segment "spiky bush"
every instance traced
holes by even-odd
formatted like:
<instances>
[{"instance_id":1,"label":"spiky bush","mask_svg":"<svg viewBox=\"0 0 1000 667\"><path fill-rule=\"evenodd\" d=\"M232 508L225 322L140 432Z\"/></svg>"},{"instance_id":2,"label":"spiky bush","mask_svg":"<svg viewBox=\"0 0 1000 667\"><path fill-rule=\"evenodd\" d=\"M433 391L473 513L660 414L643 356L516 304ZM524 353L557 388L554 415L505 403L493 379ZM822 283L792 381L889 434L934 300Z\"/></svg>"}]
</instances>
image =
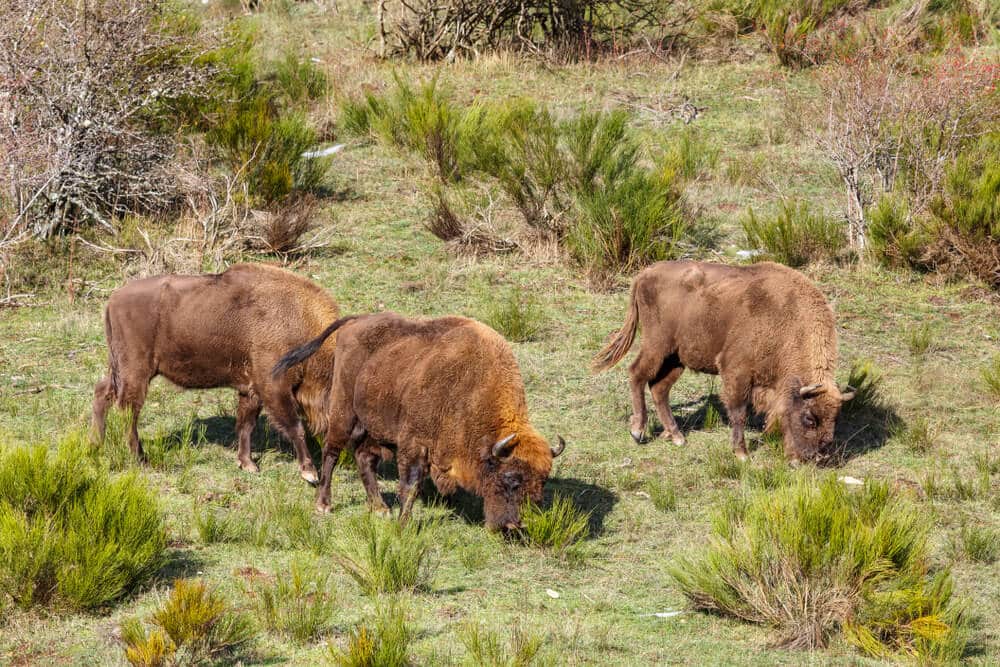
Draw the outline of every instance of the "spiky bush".
<instances>
[{"instance_id":1,"label":"spiky bush","mask_svg":"<svg viewBox=\"0 0 1000 667\"><path fill-rule=\"evenodd\" d=\"M497 298L491 298L484 321L510 341L519 342L526 342L536 339L543 329L545 322L545 315L542 308L534 297L519 288L515 288L506 291Z\"/></svg>"},{"instance_id":2,"label":"spiky bush","mask_svg":"<svg viewBox=\"0 0 1000 667\"><path fill-rule=\"evenodd\" d=\"M101 608L117 600L147 580L163 563L166 537L159 505L143 479L133 472L113 476L90 460L83 438L70 437L63 440L55 453L42 446L15 446L0 449L0 590L23 609L37 605L77 610Z\"/></svg>"},{"instance_id":3,"label":"spiky bush","mask_svg":"<svg viewBox=\"0 0 1000 667\"><path fill-rule=\"evenodd\" d=\"M1000 400L1000 355L995 355L992 360L981 368L980 373L984 386L993 399Z\"/></svg>"},{"instance_id":4,"label":"spiky bush","mask_svg":"<svg viewBox=\"0 0 1000 667\"><path fill-rule=\"evenodd\" d=\"M764 249L774 260L793 267L800 267L815 261L834 259L840 255L846 245L846 237L842 225L824 214L814 213L806 202L782 202L778 213L772 218L760 218L750 209L743 221L743 229L750 247Z\"/></svg>"},{"instance_id":5,"label":"spiky bush","mask_svg":"<svg viewBox=\"0 0 1000 667\"><path fill-rule=\"evenodd\" d=\"M334 547L334 561L357 582L364 593L371 596L425 588L430 584L434 568L433 558L438 524L436 520L424 521L410 520L404 524L385 520L370 513L347 521L345 533Z\"/></svg>"},{"instance_id":6,"label":"spiky bush","mask_svg":"<svg viewBox=\"0 0 1000 667\"><path fill-rule=\"evenodd\" d=\"M977 563L992 564L1000 557L1000 532L987 528L963 524L957 537L952 543L953 551L956 555Z\"/></svg>"},{"instance_id":7,"label":"spiky bush","mask_svg":"<svg viewBox=\"0 0 1000 667\"><path fill-rule=\"evenodd\" d=\"M527 667L535 662L545 640L544 636L524 629L518 622L505 631L490 630L476 623L468 623L461 629L460 637L467 652L465 663L471 666L496 667Z\"/></svg>"},{"instance_id":8,"label":"spiky bush","mask_svg":"<svg viewBox=\"0 0 1000 667\"><path fill-rule=\"evenodd\" d=\"M526 542L532 546L547 550L557 555L571 555L574 546L589 535L590 513L580 510L571 498L556 494L549 507L544 509L531 503L526 504L521 513L522 525L522 534Z\"/></svg>"},{"instance_id":9,"label":"spiky bush","mask_svg":"<svg viewBox=\"0 0 1000 667\"><path fill-rule=\"evenodd\" d=\"M189 665L212 664L244 647L253 638L253 628L248 618L242 614L234 611L218 592L207 587L204 581L177 579L165 602L154 612L149 620L154 627L148 632L141 621L135 618L128 619L122 623L121 634L127 660L136 667L151 667L165 665Z\"/></svg>"},{"instance_id":10,"label":"spiky bush","mask_svg":"<svg viewBox=\"0 0 1000 667\"><path fill-rule=\"evenodd\" d=\"M313 565L298 561L293 562L287 573L282 573L273 579L259 577L250 585L250 592L263 625L269 629L288 636L300 643L308 642L321 636L330 629L332 616L337 608L336 600L329 587L330 577L328 572Z\"/></svg>"},{"instance_id":11,"label":"spiky bush","mask_svg":"<svg viewBox=\"0 0 1000 667\"><path fill-rule=\"evenodd\" d=\"M866 653L879 656L909 655L925 660L956 659L962 655L966 641L967 622L953 597L949 571L930 572L925 522L912 507L893 494L887 484L868 482L863 489L852 491L831 476L815 479L803 475L791 485L731 498L714 517L709 546L677 559L669 571L694 607L774 628L776 644L788 647L811 648L825 646L837 632Z\"/></svg>"},{"instance_id":12,"label":"spiky bush","mask_svg":"<svg viewBox=\"0 0 1000 667\"><path fill-rule=\"evenodd\" d=\"M332 662L340 667L404 667L410 663L408 656L408 647L414 635L407 624L405 613L397 602L392 602L387 606L377 610L373 622L360 623L349 632L346 649L339 649L331 644L329 652Z\"/></svg>"}]
</instances>

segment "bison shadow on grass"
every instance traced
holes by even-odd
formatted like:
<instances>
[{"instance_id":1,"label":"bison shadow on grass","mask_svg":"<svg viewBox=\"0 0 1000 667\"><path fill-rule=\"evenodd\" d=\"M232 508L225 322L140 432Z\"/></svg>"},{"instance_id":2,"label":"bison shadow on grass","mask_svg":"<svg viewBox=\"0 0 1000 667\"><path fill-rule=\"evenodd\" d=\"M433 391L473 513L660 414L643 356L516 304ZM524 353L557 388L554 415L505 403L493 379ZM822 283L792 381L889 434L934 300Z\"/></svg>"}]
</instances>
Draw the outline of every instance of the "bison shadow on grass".
<instances>
[{"instance_id":1,"label":"bison shadow on grass","mask_svg":"<svg viewBox=\"0 0 1000 667\"><path fill-rule=\"evenodd\" d=\"M234 416L217 416L194 419L191 424L195 434L202 432L205 443L232 449L236 448L237 440ZM251 455L257 460L264 451L276 451L288 454L294 458L294 450L291 444L271 426L266 416L262 415L258 419L251 438ZM310 434L307 427L306 445L312 460L316 463L320 462L322 444L316 437ZM188 425L186 423L168 434L165 439L173 448L179 443Z\"/></svg>"},{"instance_id":2,"label":"bison shadow on grass","mask_svg":"<svg viewBox=\"0 0 1000 667\"><path fill-rule=\"evenodd\" d=\"M860 395L856 401L845 403L836 423L834 445L825 453L829 456L821 462L823 466L840 466L859 456L882 447L902 424L902 420L892 405L880 397L869 399ZM686 436L693 431L704 430L709 411L714 410L720 417L720 428L729 428L725 409L718 395L714 393L673 405L681 431ZM753 413L747 424L749 429L761 433L764 427L764 416ZM756 437L748 444L752 451L762 446L762 437ZM652 432L654 438L663 433L663 427L657 423Z\"/></svg>"},{"instance_id":3,"label":"bison shadow on grass","mask_svg":"<svg viewBox=\"0 0 1000 667\"><path fill-rule=\"evenodd\" d=\"M571 499L576 508L583 512L589 513L588 534L587 539L595 539L603 535L605 517L610 513L619 498L617 494L600 486L572 478L550 477L545 486L542 508L550 507L555 494ZM422 489L421 498L425 504L438 503L450 508L457 517L472 525L483 525L484 519L482 499L460 489L451 496L441 496L428 479ZM395 503L395 494L389 494Z\"/></svg>"}]
</instances>

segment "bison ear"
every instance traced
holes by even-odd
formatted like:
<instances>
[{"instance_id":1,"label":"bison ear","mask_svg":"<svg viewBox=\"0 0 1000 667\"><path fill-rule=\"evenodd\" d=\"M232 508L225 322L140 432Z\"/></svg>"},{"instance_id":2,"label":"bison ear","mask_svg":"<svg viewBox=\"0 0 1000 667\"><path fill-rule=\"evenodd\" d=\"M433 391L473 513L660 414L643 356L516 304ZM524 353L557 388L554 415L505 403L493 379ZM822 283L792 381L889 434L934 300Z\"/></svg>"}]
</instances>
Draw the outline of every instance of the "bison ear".
<instances>
[{"instance_id":1,"label":"bison ear","mask_svg":"<svg viewBox=\"0 0 1000 667\"><path fill-rule=\"evenodd\" d=\"M502 459L509 457L516 446L516 434L513 433L494 443L491 449L491 454L493 458Z\"/></svg>"}]
</instances>

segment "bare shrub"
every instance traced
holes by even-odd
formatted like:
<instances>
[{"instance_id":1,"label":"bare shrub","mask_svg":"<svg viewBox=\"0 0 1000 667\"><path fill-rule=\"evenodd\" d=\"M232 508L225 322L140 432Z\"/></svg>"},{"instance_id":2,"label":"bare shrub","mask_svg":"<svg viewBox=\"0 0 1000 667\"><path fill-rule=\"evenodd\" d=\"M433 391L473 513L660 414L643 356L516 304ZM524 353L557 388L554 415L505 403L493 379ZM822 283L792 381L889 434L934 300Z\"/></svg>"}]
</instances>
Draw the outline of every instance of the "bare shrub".
<instances>
[{"instance_id":1,"label":"bare shrub","mask_svg":"<svg viewBox=\"0 0 1000 667\"><path fill-rule=\"evenodd\" d=\"M3 235L28 232L44 237L77 224L95 224L113 231L113 217L131 213L155 213L177 205L181 193L167 166L176 148L169 131L156 122L166 115L175 99L196 93L207 83L211 70L196 59L204 49L200 32L184 27L173 6L164 0L95 0L81 4L57 0L9 0L0 5L0 151L4 193L13 203L16 214Z\"/></svg>"},{"instance_id":2,"label":"bare shrub","mask_svg":"<svg viewBox=\"0 0 1000 667\"><path fill-rule=\"evenodd\" d=\"M667 41L668 35L676 34L687 21L687 12L666 12L671 4L652 0L416 0L394 3L378 0L377 9L382 55L410 55L422 60L433 60L478 54L484 51L511 49L524 51L563 50L580 55L630 42L640 34L652 34L658 43Z\"/></svg>"},{"instance_id":3,"label":"bare shrub","mask_svg":"<svg viewBox=\"0 0 1000 667\"><path fill-rule=\"evenodd\" d=\"M317 207L317 198L309 193L301 195L293 195L279 205L275 211L268 213L262 226L262 239L264 248L269 252L285 256L303 252L309 244L305 240L305 235L315 228L313 217Z\"/></svg>"},{"instance_id":4,"label":"bare shrub","mask_svg":"<svg viewBox=\"0 0 1000 667\"><path fill-rule=\"evenodd\" d=\"M831 66L820 73L822 107L814 111L824 119L814 137L826 157L837 169L847 193L848 240L853 249L864 250L867 240L867 210L876 199L903 184L912 198L911 212L918 215L940 190L946 168L962 149L993 128L1000 117L997 89L1000 71L995 64L960 57L941 63L928 71L912 73L887 52L878 51Z\"/></svg>"}]
</instances>

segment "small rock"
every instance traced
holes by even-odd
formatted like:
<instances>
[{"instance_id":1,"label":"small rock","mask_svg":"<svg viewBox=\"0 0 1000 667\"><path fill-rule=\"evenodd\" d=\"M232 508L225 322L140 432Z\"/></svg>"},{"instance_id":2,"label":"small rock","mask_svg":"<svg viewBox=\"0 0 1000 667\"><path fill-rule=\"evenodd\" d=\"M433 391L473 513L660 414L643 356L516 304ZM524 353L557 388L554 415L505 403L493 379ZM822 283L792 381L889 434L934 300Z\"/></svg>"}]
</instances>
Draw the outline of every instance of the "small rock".
<instances>
[{"instance_id":1,"label":"small rock","mask_svg":"<svg viewBox=\"0 0 1000 667\"><path fill-rule=\"evenodd\" d=\"M848 476L842 476L838 477L838 481L840 481L848 485L863 485L864 481L860 479L854 477Z\"/></svg>"},{"instance_id":2,"label":"small rock","mask_svg":"<svg viewBox=\"0 0 1000 667\"><path fill-rule=\"evenodd\" d=\"M554 590L550 589L546 589L546 594L550 597L554 599L558 599L560 597L560 593Z\"/></svg>"}]
</instances>

